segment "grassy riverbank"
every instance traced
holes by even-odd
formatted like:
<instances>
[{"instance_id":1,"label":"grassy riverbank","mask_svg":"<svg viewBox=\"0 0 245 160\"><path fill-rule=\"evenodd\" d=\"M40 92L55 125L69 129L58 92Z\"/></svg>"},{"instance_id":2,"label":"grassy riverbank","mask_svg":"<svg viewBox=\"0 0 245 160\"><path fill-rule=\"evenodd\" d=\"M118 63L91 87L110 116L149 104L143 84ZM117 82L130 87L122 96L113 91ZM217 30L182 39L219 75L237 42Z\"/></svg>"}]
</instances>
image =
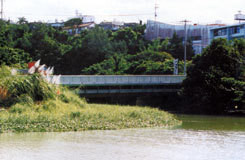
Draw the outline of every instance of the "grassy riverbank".
<instances>
[{"instance_id":1,"label":"grassy riverbank","mask_svg":"<svg viewBox=\"0 0 245 160\"><path fill-rule=\"evenodd\" d=\"M1 132L53 132L72 131L95 130L109 130L129 128L159 127L165 128L181 124L173 116L168 114L168 113L148 108L133 107L121 106L97 105L89 105L84 108L71 110L70 107L66 113L48 112L45 111L41 112L30 111L19 114L15 114L7 112L0 113L1 118L0 121L1 128ZM64 111L67 109L61 109Z\"/></svg>"},{"instance_id":2,"label":"grassy riverbank","mask_svg":"<svg viewBox=\"0 0 245 160\"><path fill-rule=\"evenodd\" d=\"M109 130L129 128L160 127L164 128L176 126L181 124L181 121L176 120L174 116L166 112L146 107L128 106L103 105L95 104L88 104L77 96L67 90L65 94L68 98L65 100L61 100L58 98L35 104L16 104L8 109L2 110L0 113L0 132L55 132L72 131L95 130Z\"/></svg>"},{"instance_id":3,"label":"grassy riverbank","mask_svg":"<svg viewBox=\"0 0 245 160\"><path fill-rule=\"evenodd\" d=\"M181 121L176 120L174 116L166 112L151 108L144 107L130 106L101 105L95 104L88 104L85 100L80 98L79 96L65 88L49 84L39 75L31 75L27 76L19 75L12 76L8 67L1 67L0 72L0 132L53 132L72 131L95 130L106 130L130 128L159 127L163 127L163 128L176 126L181 124Z\"/></svg>"}]
</instances>

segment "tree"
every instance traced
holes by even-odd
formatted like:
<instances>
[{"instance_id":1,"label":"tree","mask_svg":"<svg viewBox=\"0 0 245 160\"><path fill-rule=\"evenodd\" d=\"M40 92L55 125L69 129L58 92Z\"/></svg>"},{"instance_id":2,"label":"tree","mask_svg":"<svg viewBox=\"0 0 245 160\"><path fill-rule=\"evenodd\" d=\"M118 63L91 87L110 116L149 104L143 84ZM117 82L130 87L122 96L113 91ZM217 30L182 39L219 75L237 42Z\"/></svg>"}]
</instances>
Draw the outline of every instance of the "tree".
<instances>
[{"instance_id":1,"label":"tree","mask_svg":"<svg viewBox=\"0 0 245 160\"><path fill-rule=\"evenodd\" d=\"M128 50L127 45L125 41L112 41L111 43L112 47L112 51L115 53L123 54L127 54L128 52Z\"/></svg>"},{"instance_id":2,"label":"tree","mask_svg":"<svg viewBox=\"0 0 245 160\"><path fill-rule=\"evenodd\" d=\"M183 41L182 39L178 37L176 33L174 33L172 38L170 39L169 48L169 52L173 57L177 59L182 60L184 59L184 50Z\"/></svg>"},{"instance_id":3,"label":"tree","mask_svg":"<svg viewBox=\"0 0 245 160\"><path fill-rule=\"evenodd\" d=\"M128 53L133 54L137 53L138 52L142 50L144 46L144 43L142 39L141 34L139 32L135 32L132 28L128 27L117 31L112 34L112 40L115 41L125 41L126 45L127 43Z\"/></svg>"},{"instance_id":4,"label":"tree","mask_svg":"<svg viewBox=\"0 0 245 160\"><path fill-rule=\"evenodd\" d=\"M145 50L145 51L139 53L135 55L131 55L127 57L127 59L129 67L126 72L126 73L131 74L170 74L170 72L173 73L172 68L174 67L168 67L167 68L168 64L172 66L173 62L173 57L169 54L165 52L158 52L149 50Z\"/></svg>"},{"instance_id":5,"label":"tree","mask_svg":"<svg viewBox=\"0 0 245 160\"><path fill-rule=\"evenodd\" d=\"M170 39L168 49L167 53L168 51L173 57L177 59L182 60L184 59L184 43L182 38L178 37L179 36L175 33L174 33L172 38ZM194 51L192 46L192 42L191 39L188 39L187 44L187 49L186 56L187 60L191 60L194 55Z\"/></svg>"},{"instance_id":6,"label":"tree","mask_svg":"<svg viewBox=\"0 0 245 160\"><path fill-rule=\"evenodd\" d=\"M7 46L8 45L7 38L5 35L6 35L7 27L6 28L7 24L4 22L6 21L0 20L0 47Z\"/></svg>"},{"instance_id":7,"label":"tree","mask_svg":"<svg viewBox=\"0 0 245 160\"><path fill-rule=\"evenodd\" d=\"M195 55L195 50L194 52L192 40L190 37L187 41L186 50L186 58L187 60L191 60Z\"/></svg>"},{"instance_id":8,"label":"tree","mask_svg":"<svg viewBox=\"0 0 245 160\"><path fill-rule=\"evenodd\" d=\"M41 59L43 63L49 66L55 66L56 71L60 69L62 64L62 62L64 55L68 53L71 49L71 47L68 43L67 45L68 37L64 32L57 30L52 27L42 23L31 23L33 24L29 24L31 34L30 39L29 37L31 43L30 47L27 48L23 47L26 52L30 53L31 57L35 60Z\"/></svg>"},{"instance_id":9,"label":"tree","mask_svg":"<svg viewBox=\"0 0 245 160\"><path fill-rule=\"evenodd\" d=\"M229 42L224 39L217 39L212 42L210 46L206 48L202 54L195 57L192 64L188 69L188 72L186 80L184 80L182 94L187 101L188 107L192 112L199 112L213 114L218 114L223 113L228 110L233 108L239 104L241 108L245 103L241 101L241 97L243 97L245 92L244 81L239 78L242 72L240 64L244 63L244 58L243 54L245 45L244 41Z\"/></svg>"},{"instance_id":10,"label":"tree","mask_svg":"<svg viewBox=\"0 0 245 160\"><path fill-rule=\"evenodd\" d=\"M6 47L0 47L0 65L10 65L17 64L23 67L26 63L31 61L31 58L29 54L24 52L23 50L10 48L5 46Z\"/></svg>"},{"instance_id":11,"label":"tree","mask_svg":"<svg viewBox=\"0 0 245 160\"><path fill-rule=\"evenodd\" d=\"M18 17L18 21L17 24L27 24L28 22L25 17L20 17L19 19Z\"/></svg>"},{"instance_id":12,"label":"tree","mask_svg":"<svg viewBox=\"0 0 245 160\"><path fill-rule=\"evenodd\" d=\"M72 47L72 48L67 54L63 56L63 61L62 59L63 65L66 67L62 70L67 74L81 74L81 71L86 68L94 64L95 64L99 63L103 61L113 53L113 51L111 43L106 32L106 31L101 28L97 27L87 31L82 32L81 35L79 35L75 37L69 37L69 43Z\"/></svg>"},{"instance_id":13,"label":"tree","mask_svg":"<svg viewBox=\"0 0 245 160\"><path fill-rule=\"evenodd\" d=\"M107 59L100 63L94 64L90 66L89 67L82 70L82 74L86 74L107 75L118 75L125 74L126 69L127 71L128 66L127 62L123 56L123 54L117 54L117 53L111 56Z\"/></svg>"},{"instance_id":14,"label":"tree","mask_svg":"<svg viewBox=\"0 0 245 160\"><path fill-rule=\"evenodd\" d=\"M112 47L107 34L106 31L101 28L97 27L93 28L95 29L90 30L90 31L84 38L82 44L83 42L82 48L81 46L82 57L79 58L83 60L80 62L84 62L80 65L83 67L87 67L93 64L101 62L104 60L105 60L106 56L110 56L112 53Z\"/></svg>"},{"instance_id":15,"label":"tree","mask_svg":"<svg viewBox=\"0 0 245 160\"><path fill-rule=\"evenodd\" d=\"M169 40L167 37L166 39L162 41L158 38L158 39L153 40L149 45L148 43L148 47L147 49L152 51L163 52L167 52L169 47Z\"/></svg>"},{"instance_id":16,"label":"tree","mask_svg":"<svg viewBox=\"0 0 245 160\"><path fill-rule=\"evenodd\" d=\"M80 18L73 18L69 20L64 23L64 25L65 27L78 25L82 24L82 19Z\"/></svg>"}]
</instances>

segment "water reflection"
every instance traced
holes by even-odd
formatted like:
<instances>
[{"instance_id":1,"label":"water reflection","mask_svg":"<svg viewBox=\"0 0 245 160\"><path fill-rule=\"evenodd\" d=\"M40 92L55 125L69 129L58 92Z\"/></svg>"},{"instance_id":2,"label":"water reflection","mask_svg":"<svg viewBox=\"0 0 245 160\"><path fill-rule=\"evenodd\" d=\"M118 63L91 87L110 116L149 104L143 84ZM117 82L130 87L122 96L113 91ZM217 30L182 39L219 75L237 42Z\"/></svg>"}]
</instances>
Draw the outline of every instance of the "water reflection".
<instances>
[{"instance_id":1,"label":"water reflection","mask_svg":"<svg viewBox=\"0 0 245 160\"><path fill-rule=\"evenodd\" d=\"M166 129L135 129L112 131L93 131L66 133L35 133L13 134L0 134L0 160L41 160L45 159L52 160L65 160L69 159L76 160L92 160L96 159L103 160L113 160L117 159L126 160L181 160L208 160L212 159L219 160L242 160L245 156L245 132L241 131L221 130L218 126L218 129L211 128L202 130L202 126L190 124L193 123L198 123L203 125L205 120L211 123L218 120L209 119L211 117L205 119L196 117L191 119L182 115L182 119L186 119L182 128L165 130Z\"/></svg>"},{"instance_id":2,"label":"water reflection","mask_svg":"<svg viewBox=\"0 0 245 160\"><path fill-rule=\"evenodd\" d=\"M177 118L183 121L183 125L181 127L182 129L201 130L211 130L230 131L245 131L245 117L237 117L219 116L210 116L192 115L178 115Z\"/></svg>"}]
</instances>

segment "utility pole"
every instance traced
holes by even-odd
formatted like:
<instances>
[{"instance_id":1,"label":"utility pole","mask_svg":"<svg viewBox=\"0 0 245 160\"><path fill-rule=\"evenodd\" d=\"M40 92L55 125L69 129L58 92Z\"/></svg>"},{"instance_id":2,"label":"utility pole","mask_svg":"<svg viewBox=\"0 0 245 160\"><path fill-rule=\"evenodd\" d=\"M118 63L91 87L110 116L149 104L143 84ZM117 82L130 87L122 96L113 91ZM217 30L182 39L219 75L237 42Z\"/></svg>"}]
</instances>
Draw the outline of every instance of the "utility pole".
<instances>
[{"instance_id":1,"label":"utility pole","mask_svg":"<svg viewBox=\"0 0 245 160\"><path fill-rule=\"evenodd\" d=\"M1 20L3 20L3 0L1 0Z\"/></svg>"},{"instance_id":2,"label":"utility pole","mask_svg":"<svg viewBox=\"0 0 245 160\"><path fill-rule=\"evenodd\" d=\"M185 36L184 39L184 75L186 75L186 70L187 72L186 67L186 57L187 43L187 26L186 26L188 22L191 22L187 20L182 21L180 22L184 22L184 33L185 31L184 36Z\"/></svg>"},{"instance_id":3,"label":"utility pole","mask_svg":"<svg viewBox=\"0 0 245 160\"><path fill-rule=\"evenodd\" d=\"M157 9L159 8L156 0L155 3L155 12L154 17L155 15L155 22L157 18Z\"/></svg>"},{"instance_id":4,"label":"utility pole","mask_svg":"<svg viewBox=\"0 0 245 160\"><path fill-rule=\"evenodd\" d=\"M155 21L155 30L156 40L158 37L158 29L159 29L157 25L157 21L156 23L157 19L157 9L159 8L157 2L157 0L155 0L155 15L154 13Z\"/></svg>"}]
</instances>

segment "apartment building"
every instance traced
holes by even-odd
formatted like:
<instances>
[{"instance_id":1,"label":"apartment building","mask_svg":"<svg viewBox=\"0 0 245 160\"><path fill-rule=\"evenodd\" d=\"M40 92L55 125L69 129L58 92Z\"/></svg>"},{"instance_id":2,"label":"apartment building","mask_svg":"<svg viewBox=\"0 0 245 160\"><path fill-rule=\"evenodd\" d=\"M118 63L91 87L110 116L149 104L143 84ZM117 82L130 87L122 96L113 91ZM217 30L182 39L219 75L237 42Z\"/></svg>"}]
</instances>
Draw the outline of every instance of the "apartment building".
<instances>
[{"instance_id":1,"label":"apartment building","mask_svg":"<svg viewBox=\"0 0 245 160\"><path fill-rule=\"evenodd\" d=\"M211 40L218 38L224 38L230 40L232 40L238 38L245 38L245 23L240 23L240 24L225 26L211 29L210 34Z\"/></svg>"},{"instance_id":2,"label":"apartment building","mask_svg":"<svg viewBox=\"0 0 245 160\"><path fill-rule=\"evenodd\" d=\"M181 38L184 40L185 34L184 25L175 25L149 20L147 21L145 37L148 40L153 40L157 38L164 39L168 38L172 38L173 34L175 33ZM220 26L225 26L222 24L217 24L201 25L196 24L192 25L187 25L187 37L191 39L193 44L193 48L195 52L195 54L201 53L203 49L209 45L211 41L210 32L211 29L216 28Z\"/></svg>"}]
</instances>

